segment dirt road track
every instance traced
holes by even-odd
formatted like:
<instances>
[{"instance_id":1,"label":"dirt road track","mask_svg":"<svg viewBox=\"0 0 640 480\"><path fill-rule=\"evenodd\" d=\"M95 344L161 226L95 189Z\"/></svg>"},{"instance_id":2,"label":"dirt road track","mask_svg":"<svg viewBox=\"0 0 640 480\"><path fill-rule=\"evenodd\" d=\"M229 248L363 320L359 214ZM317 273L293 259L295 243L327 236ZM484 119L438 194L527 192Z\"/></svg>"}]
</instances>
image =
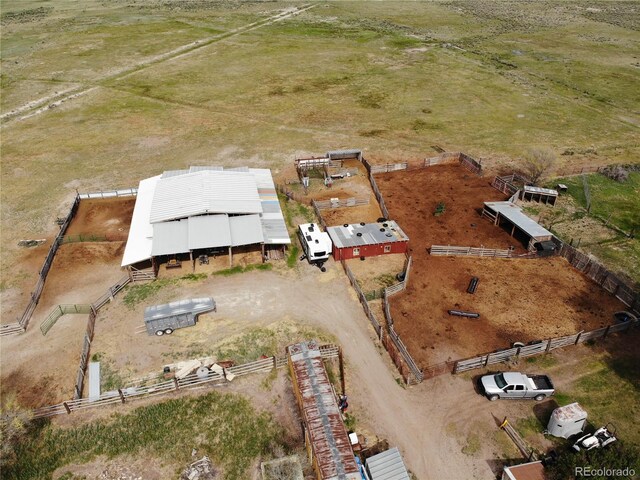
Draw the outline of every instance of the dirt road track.
<instances>
[{"instance_id":1,"label":"dirt road track","mask_svg":"<svg viewBox=\"0 0 640 480\"><path fill-rule=\"evenodd\" d=\"M167 52L150 57L133 65L126 67L108 75L94 79L90 82L76 88L68 89L53 95L34 100L1 115L0 120L5 124L17 119L22 120L38 115L71 100L85 95L96 89L99 83L109 80L124 78L147 67L184 56L217 42L273 24L304 12L316 6L316 4L307 4L300 7L291 8L269 17L231 30L222 34L194 41Z\"/></svg>"}]
</instances>

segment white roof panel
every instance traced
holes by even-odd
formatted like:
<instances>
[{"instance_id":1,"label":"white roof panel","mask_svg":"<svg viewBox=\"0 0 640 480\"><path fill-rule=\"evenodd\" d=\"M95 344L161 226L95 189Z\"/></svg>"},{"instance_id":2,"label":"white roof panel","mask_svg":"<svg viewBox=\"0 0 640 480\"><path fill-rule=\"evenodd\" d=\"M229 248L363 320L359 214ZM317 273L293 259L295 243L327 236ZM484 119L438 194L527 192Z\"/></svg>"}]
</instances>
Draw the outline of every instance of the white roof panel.
<instances>
[{"instance_id":1,"label":"white roof panel","mask_svg":"<svg viewBox=\"0 0 640 480\"><path fill-rule=\"evenodd\" d=\"M151 208L150 222L155 223L198 215L219 213L240 214L262 213L262 208L257 190L255 177L250 173L207 170L200 170L180 175L161 178L156 188Z\"/></svg>"},{"instance_id":2,"label":"white roof panel","mask_svg":"<svg viewBox=\"0 0 640 480\"><path fill-rule=\"evenodd\" d=\"M368 458L366 461L366 466L372 480L410 480L407 470L399 451L397 447L393 448Z\"/></svg>"},{"instance_id":3,"label":"white roof panel","mask_svg":"<svg viewBox=\"0 0 640 480\"><path fill-rule=\"evenodd\" d=\"M543 187L528 186L524 185L524 191L527 193L539 194L551 196L558 196L558 191L553 189L541 188Z\"/></svg>"},{"instance_id":4,"label":"white roof panel","mask_svg":"<svg viewBox=\"0 0 640 480\"><path fill-rule=\"evenodd\" d=\"M164 222L153 224L153 231L152 248L151 252L152 256L169 255L189 252L189 238L188 219L183 219L169 222Z\"/></svg>"},{"instance_id":5,"label":"white roof panel","mask_svg":"<svg viewBox=\"0 0 640 480\"><path fill-rule=\"evenodd\" d=\"M141 181L139 185L127 242L125 249L121 266L125 266L137 263L151 258L153 228L149 222L149 218L155 187L162 176L158 175Z\"/></svg>"},{"instance_id":6,"label":"white roof panel","mask_svg":"<svg viewBox=\"0 0 640 480\"><path fill-rule=\"evenodd\" d=\"M224 213L219 215L207 215L191 217L188 220L188 245L190 250L207 248L224 247L231 245L231 234L229 224L229 217Z\"/></svg>"},{"instance_id":7,"label":"white roof panel","mask_svg":"<svg viewBox=\"0 0 640 480\"><path fill-rule=\"evenodd\" d=\"M486 202L483 204L506 218L524 232L531 237L534 238L553 236L553 234L524 214L521 208L507 200L502 202Z\"/></svg>"},{"instance_id":8,"label":"white roof panel","mask_svg":"<svg viewBox=\"0 0 640 480\"><path fill-rule=\"evenodd\" d=\"M257 215L242 215L229 217L229 224L231 244L233 246L249 245L263 242L264 240L260 216L256 214Z\"/></svg>"}]
</instances>

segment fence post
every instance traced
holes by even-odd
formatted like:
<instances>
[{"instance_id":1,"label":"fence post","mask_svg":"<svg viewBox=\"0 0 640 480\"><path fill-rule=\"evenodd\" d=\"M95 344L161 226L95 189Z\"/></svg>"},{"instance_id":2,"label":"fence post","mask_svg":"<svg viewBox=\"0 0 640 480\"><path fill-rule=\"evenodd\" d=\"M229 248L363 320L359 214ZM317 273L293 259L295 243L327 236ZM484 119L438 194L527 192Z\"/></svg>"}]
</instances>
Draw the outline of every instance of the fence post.
<instances>
[{"instance_id":1,"label":"fence post","mask_svg":"<svg viewBox=\"0 0 640 480\"><path fill-rule=\"evenodd\" d=\"M63 406L64 406L68 414L71 414L71 410L67 403L68 402L63 402Z\"/></svg>"},{"instance_id":2,"label":"fence post","mask_svg":"<svg viewBox=\"0 0 640 480\"><path fill-rule=\"evenodd\" d=\"M178 380L174 375L173 379L175 388L175 390L179 390L179 384Z\"/></svg>"},{"instance_id":3,"label":"fence post","mask_svg":"<svg viewBox=\"0 0 640 480\"><path fill-rule=\"evenodd\" d=\"M545 353L549 353L551 349L552 339L549 339L547 345L546 350L545 348Z\"/></svg>"},{"instance_id":4,"label":"fence post","mask_svg":"<svg viewBox=\"0 0 640 480\"><path fill-rule=\"evenodd\" d=\"M608 335L609 331L611 325L608 325L606 328L605 332L603 336L603 339L606 339L607 335Z\"/></svg>"},{"instance_id":5,"label":"fence post","mask_svg":"<svg viewBox=\"0 0 640 480\"><path fill-rule=\"evenodd\" d=\"M574 345L577 345L579 343L579 339L580 339L583 332L584 331L580 331L577 336L575 341Z\"/></svg>"},{"instance_id":6,"label":"fence post","mask_svg":"<svg viewBox=\"0 0 640 480\"><path fill-rule=\"evenodd\" d=\"M277 368L277 358L274 354L273 359L273 369L276 370Z\"/></svg>"},{"instance_id":7,"label":"fence post","mask_svg":"<svg viewBox=\"0 0 640 480\"><path fill-rule=\"evenodd\" d=\"M124 404L125 402L125 398L121 389L118 389L118 393L120 397L122 403Z\"/></svg>"}]
</instances>

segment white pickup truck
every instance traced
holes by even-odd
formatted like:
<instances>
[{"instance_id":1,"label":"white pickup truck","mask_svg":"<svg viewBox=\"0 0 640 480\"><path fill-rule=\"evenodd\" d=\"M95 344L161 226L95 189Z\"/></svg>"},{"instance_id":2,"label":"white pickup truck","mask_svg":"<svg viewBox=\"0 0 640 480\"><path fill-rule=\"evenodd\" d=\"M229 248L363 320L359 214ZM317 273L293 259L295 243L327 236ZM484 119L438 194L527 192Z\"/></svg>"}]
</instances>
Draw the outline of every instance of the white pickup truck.
<instances>
[{"instance_id":1,"label":"white pickup truck","mask_svg":"<svg viewBox=\"0 0 640 480\"><path fill-rule=\"evenodd\" d=\"M533 399L539 401L554 394L555 390L551 379L545 375L527 375L517 372L505 372L484 376L480 378L479 386L483 393L489 400L494 401L500 399Z\"/></svg>"}]
</instances>

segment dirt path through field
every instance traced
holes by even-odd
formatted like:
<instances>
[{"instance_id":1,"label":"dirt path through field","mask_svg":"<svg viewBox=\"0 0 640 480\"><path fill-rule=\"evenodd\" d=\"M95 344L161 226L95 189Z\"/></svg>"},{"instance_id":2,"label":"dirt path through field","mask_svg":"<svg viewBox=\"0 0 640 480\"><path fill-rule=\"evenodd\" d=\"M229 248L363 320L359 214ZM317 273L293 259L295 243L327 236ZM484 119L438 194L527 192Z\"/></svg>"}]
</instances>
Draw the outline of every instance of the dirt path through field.
<instances>
[{"instance_id":1,"label":"dirt path through field","mask_svg":"<svg viewBox=\"0 0 640 480\"><path fill-rule=\"evenodd\" d=\"M5 125L15 119L23 120L38 115L62 104L82 96L96 89L101 82L123 78L150 66L191 54L195 51L214 43L273 24L304 12L315 7L317 4L307 4L299 7L291 7L272 16L231 30L227 32L191 42L167 52L153 56L104 76L93 79L91 84L85 84L76 88L67 89L61 92L34 100L1 115L0 120Z\"/></svg>"}]
</instances>

